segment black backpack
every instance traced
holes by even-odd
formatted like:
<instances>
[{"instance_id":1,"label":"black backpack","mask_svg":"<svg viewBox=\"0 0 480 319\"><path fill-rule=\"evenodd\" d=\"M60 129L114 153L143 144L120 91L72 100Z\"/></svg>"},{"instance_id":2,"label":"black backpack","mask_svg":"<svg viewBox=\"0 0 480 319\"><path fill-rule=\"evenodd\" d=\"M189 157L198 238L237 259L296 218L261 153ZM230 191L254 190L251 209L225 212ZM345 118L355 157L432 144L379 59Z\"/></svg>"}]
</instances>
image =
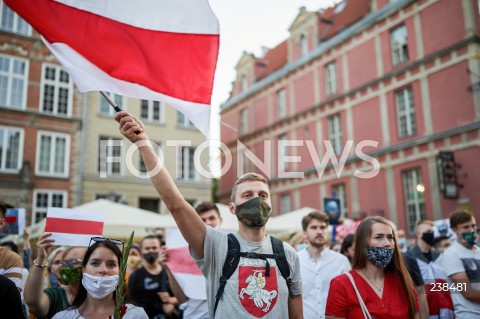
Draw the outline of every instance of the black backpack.
<instances>
[{"instance_id":1,"label":"black backpack","mask_svg":"<svg viewBox=\"0 0 480 319\"><path fill-rule=\"evenodd\" d=\"M265 275L270 276L270 264L266 258L275 259L278 268L282 276L286 281L290 297L294 298L291 288L292 282L289 265L284 251L283 242L276 238L271 237L271 239L273 254L259 254L252 252L240 252L240 245L236 237L232 234L228 234L228 252L223 266L222 275L220 278L220 285L217 291L214 309L214 317L219 302L224 291L227 282L237 268L240 260L240 257L256 259L261 259L266 261L266 268Z\"/></svg>"}]
</instances>

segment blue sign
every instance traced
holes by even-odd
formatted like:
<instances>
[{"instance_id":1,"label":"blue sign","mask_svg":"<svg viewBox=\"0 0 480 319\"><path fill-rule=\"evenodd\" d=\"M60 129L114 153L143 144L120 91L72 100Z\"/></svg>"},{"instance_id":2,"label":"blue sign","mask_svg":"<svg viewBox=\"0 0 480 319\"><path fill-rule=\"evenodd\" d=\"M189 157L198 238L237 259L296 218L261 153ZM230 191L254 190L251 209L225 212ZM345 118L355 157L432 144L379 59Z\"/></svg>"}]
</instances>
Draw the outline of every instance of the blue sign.
<instances>
[{"instance_id":1,"label":"blue sign","mask_svg":"<svg viewBox=\"0 0 480 319\"><path fill-rule=\"evenodd\" d=\"M338 225L339 223L340 218L342 215L341 201L340 198L329 197L325 197L324 199L323 197L323 205L325 213L329 216L329 224L332 225Z\"/></svg>"}]
</instances>

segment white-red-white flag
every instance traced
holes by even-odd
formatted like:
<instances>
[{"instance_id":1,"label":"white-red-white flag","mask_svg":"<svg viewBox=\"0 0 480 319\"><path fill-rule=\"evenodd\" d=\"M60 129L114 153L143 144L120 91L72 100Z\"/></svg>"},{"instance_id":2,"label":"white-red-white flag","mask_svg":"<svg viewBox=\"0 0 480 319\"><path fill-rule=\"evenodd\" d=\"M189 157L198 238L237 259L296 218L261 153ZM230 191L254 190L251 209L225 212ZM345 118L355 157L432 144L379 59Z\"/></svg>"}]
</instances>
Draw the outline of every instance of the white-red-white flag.
<instances>
[{"instance_id":1,"label":"white-red-white flag","mask_svg":"<svg viewBox=\"0 0 480 319\"><path fill-rule=\"evenodd\" d=\"M188 243L187 243L178 229L168 228L166 232L166 242L168 258L167 264L184 293L189 298L202 300L206 300L206 290L205 279L201 271L195 263L189 252Z\"/></svg>"},{"instance_id":2,"label":"white-red-white flag","mask_svg":"<svg viewBox=\"0 0 480 319\"><path fill-rule=\"evenodd\" d=\"M45 227L45 232L52 233L52 237L55 241L54 245L73 246L88 246L91 237L102 237L104 225L104 212L94 212L82 211L65 208L48 208Z\"/></svg>"},{"instance_id":3,"label":"white-red-white flag","mask_svg":"<svg viewBox=\"0 0 480 319\"><path fill-rule=\"evenodd\" d=\"M207 0L59 0L3 0L6 4L33 26L43 37L46 44L70 75L80 91L105 91L136 98L166 102L185 114L204 134L208 136L211 97L219 47L219 28L218 21L212 11Z\"/></svg>"}]
</instances>

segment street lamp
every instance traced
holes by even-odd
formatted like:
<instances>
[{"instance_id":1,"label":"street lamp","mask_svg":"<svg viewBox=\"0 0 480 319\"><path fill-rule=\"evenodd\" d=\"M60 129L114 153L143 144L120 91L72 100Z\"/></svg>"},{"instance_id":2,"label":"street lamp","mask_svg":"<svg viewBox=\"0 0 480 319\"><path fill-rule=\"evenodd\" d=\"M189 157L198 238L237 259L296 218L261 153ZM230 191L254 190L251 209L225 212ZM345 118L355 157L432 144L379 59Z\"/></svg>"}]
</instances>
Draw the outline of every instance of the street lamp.
<instances>
[{"instance_id":1,"label":"street lamp","mask_svg":"<svg viewBox=\"0 0 480 319\"><path fill-rule=\"evenodd\" d=\"M416 190L421 193L423 193L425 191L425 187L424 184L420 183L416 185Z\"/></svg>"}]
</instances>

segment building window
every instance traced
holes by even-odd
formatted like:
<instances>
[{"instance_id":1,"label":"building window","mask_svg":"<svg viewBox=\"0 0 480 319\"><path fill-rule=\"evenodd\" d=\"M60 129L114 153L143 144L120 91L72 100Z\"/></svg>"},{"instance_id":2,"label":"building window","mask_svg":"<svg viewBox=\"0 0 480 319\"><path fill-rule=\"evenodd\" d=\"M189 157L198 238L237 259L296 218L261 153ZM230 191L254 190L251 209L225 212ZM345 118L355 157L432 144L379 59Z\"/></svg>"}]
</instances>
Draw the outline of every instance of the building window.
<instances>
[{"instance_id":1,"label":"building window","mask_svg":"<svg viewBox=\"0 0 480 319\"><path fill-rule=\"evenodd\" d=\"M348 216L347 206L347 202L345 184L343 183L340 184L337 184L332 186L332 195L334 195L336 197L341 199L341 203L342 207L341 207L344 218Z\"/></svg>"},{"instance_id":2,"label":"building window","mask_svg":"<svg viewBox=\"0 0 480 319\"><path fill-rule=\"evenodd\" d=\"M3 3L4 2L0 0L0 27L1 29L24 35L30 36L32 32L32 29L30 25L17 14Z\"/></svg>"},{"instance_id":3,"label":"building window","mask_svg":"<svg viewBox=\"0 0 480 319\"><path fill-rule=\"evenodd\" d=\"M246 91L248 88L248 81L246 75L243 74L241 77L241 86L242 92Z\"/></svg>"},{"instance_id":4,"label":"building window","mask_svg":"<svg viewBox=\"0 0 480 319\"><path fill-rule=\"evenodd\" d=\"M63 208L67 207L67 191L43 190L34 190L34 199L32 217L32 224L36 223L40 221L46 217L48 208L50 207Z\"/></svg>"},{"instance_id":5,"label":"building window","mask_svg":"<svg viewBox=\"0 0 480 319\"><path fill-rule=\"evenodd\" d=\"M101 199L105 199L110 201L118 203L122 201L123 195L119 194L116 194L115 192L111 192L107 194L96 194L95 196L95 200Z\"/></svg>"},{"instance_id":6,"label":"building window","mask_svg":"<svg viewBox=\"0 0 480 319\"><path fill-rule=\"evenodd\" d=\"M156 198L139 198L139 208L150 211L156 213L160 213L160 199Z\"/></svg>"},{"instance_id":7,"label":"building window","mask_svg":"<svg viewBox=\"0 0 480 319\"><path fill-rule=\"evenodd\" d=\"M184 146L179 149L178 166L178 178L185 180L193 181L197 179L197 175L194 164L194 158L195 148L189 147Z\"/></svg>"},{"instance_id":8,"label":"building window","mask_svg":"<svg viewBox=\"0 0 480 319\"><path fill-rule=\"evenodd\" d=\"M192 128L196 127L194 125L182 112L178 111L177 112L177 124L179 127L188 128Z\"/></svg>"},{"instance_id":9,"label":"building window","mask_svg":"<svg viewBox=\"0 0 480 319\"><path fill-rule=\"evenodd\" d=\"M286 92L286 90L284 89L280 89L282 90L277 91L277 102L278 114L278 118L281 119L285 118L287 114Z\"/></svg>"},{"instance_id":10,"label":"building window","mask_svg":"<svg viewBox=\"0 0 480 319\"><path fill-rule=\"evenodd\" d=\"M326 91L326 95L328 96L336 93L337 91L337 77L336 64L335 62L331 62L325 66L325 73Z\"/></svg>"},{"instance_id":11,"label":"building window","mask_svg":"<svg viewBox=\"0 0 480 319\"><path fill-rule=\"evenodd\" d=\"M245 154L246 153L242 153L243 163L242 161L242 166L243 172L242 170L242 175L250 171L249 166L249 162Z\"/></svg>"},{"instance_id":12,"label":"building window","mask_svg":"<svg viewBox=\"0 0 480 319\"><path fill-rule=\"evenodd\" d=\"M141 155L139 153L139 168L138 170L142 173L146 175L147 173L147 169L144 161Z\"/></svg>"},{"instance_id":13,"label":"building window","mask_svg":"<svg viewBox=\"0 0 480 319\"><path fill-rule=\"evenodd\" d=\"M38 132L37 148L36 171L36 175L63 177L68 177L69 173L70 135L46 132Z\"/></svg>"},{"instance_id":14,"label":"building window","mask_svg":"<svg viewBox=\"0 0 480 319\"><path fill-rule=\"evenodd\" d=\"M306 36L307 35L302 34L300 37L300 44L301 54L302 56L307 54L308 52L308 40Z\"/></svg>"},{"instance_id":15,"label":"building window","mask_svg":"<svg viewBox=\"0 0 480 319\"><path fill-rule=\"evenodd\" d=\"M28 61L23 59L5 55L0 55L0 106L18 109L25 109L27 86L27 65Z\"/></svg>"},{"instance_id":16,"label":"building window","mask_svg":"<svg viewBox=\"0 0 480 319\"><path fill-rule=\"evenodd\" d=\"M330 141L335 154L339 155L341 154L343 150L342 141L342 132L341 127L340 116L341 115L337 114L332 116L328 119L328 126Z\"/></svg>"},{"instance_id":17,"label":"building window","mask_svg":"<svg viewBox=\"0 0 480 319\"><path fill-rule=\"evenodd\" d=\"M405 25L401 25L403 26L398 27L391 31L390 35L391 39L392 60L392 64L395 65L408 61L408 54L407 33Z\"/></svg>"},{"instance_id":18,"label":"building window","mask_svg":"<svg viewBox=\"0 0 480 319\"><path fill-rule=\"evenodd\" d=\"M289 193L285 193L287 194L282 194L280 198L281 204L281 214L283 214L287 213L291 211L291 198Z\"/></svg>"},{"instance_id":19,"label":"building window","mask_svg":"<svg viewBox=\"0 0 480 319\"><path fill-rule=\"evenodd\" d=\"M100 96L100 113L104 115L113 116L117 113L116 112L115 110L103 96ZM116 94L108 92L105 93L118 105L118 106L123 107L124 102L123 100L123 96Z\"/></svg>"},{"instance_id":20,"label":"building window","mask_svg":"<svg viewBox=\"0 0 480 319\"><path fill-rule=\"evenodd\" d=\"M23 153L23 147L24 131L21 129L10 127L0 126L0 172L9 172L16 173L21 169Z\"/></svg>"},{"instance_id":21,"label":"building window","mask_svg":"<svg viewBox=\"0 0 480 319\"><path fill-rule=\"evenodd\" d=\"M122 175L121 155L123 154L123 148L122 141L120 140L107 137L100 137L99 142L98 165L98 169L99 173L109 175Z\"/></svg>"},{"instance_id":22,"label":"building window","mask_svg":"<svg viewBox=\"0 0 480 319\"><path fill-rule=\"evenodd\" d=\"M416 130L415 111L414 107L413 98L412 88L408 87L395 93L396 105L397 111L398 133L400 138L411 136L416 134Z\"/></svg>"},{"instance_id":23,"label":"building window","mask_svg":"<svg viewBox=\"0 0 480 319\"><path fill-rule=\"evenodd\" d=\"M288 167L289 162L284 159L286 158L284 157L289 156L287 149L287 147L285 146L287 138L287 134L283 134L278 137L278 162L279 164L283 162L283 171L285 171L289 168Z\"/></svg>"},{"instance_id":24,"label":"building window","mask_svg":"<svg viewBox=\"0 0 480 319\"><path fill-rule=\"evenodd\" d=\"M150 122L159 123L163 123L164 121L164 108L162 104L158 101L154 101L142 100L141 103L141 117L142 119Z\"/></svg>"},{"instance_id":25,"label":"building window","mask_svg":"<svg viewBox=\"0 0 480 319\"><path fill-rule=\"evenodd\" d=\"M246 134L248 129L248 110L249 109L245 108L241 110L240 115L240 134Z\"/></svg>"},{"instance_id":26,"label":"building window","mask_svg":"<svg viewBox=\"0 0 480 319\"><path fill-rule=\"evenodd\" d=\"M72 92L73 90L70 78L67 72L63 70L63 68L57 65L44 64L42 67L41 100L40 107L43 112L55 115L71 116Z\"/></svg>"},{"instance_id":27,"label":"building window","mask_svg":"<svg viewBox=\"0 0 480 319\"><path fill-rule=\"evenodd\" d=\"M417 221L426 219L426 214L425 201L423 193L417 190L417 185L422 184L421 170L417 168L418 169L413 169L402 172L403 186L404 197L406 210L407 214L407 226L410 234L414 234L415 226Z\"/></svg>"},{"instance_id":28,"label":"building window","mask_svg":"<svg viewBox=\"0 0 480 319\"><path fill-rule=\"evenodd\" d=\"M138 153L139 159L139 166L138 170L146 175L147 171L147 169L144 161L143 160L142 156L139 154ZM158 150L157 155L159 155L159 157L163 159L163 153L161 157L160 154L162 152L161 147L162 149L162 144L160 143L153 143L156 144L158 146ZM156 146L154 145L153 144L154 150L157 150Z\"/></svg>"}]
</instances>

